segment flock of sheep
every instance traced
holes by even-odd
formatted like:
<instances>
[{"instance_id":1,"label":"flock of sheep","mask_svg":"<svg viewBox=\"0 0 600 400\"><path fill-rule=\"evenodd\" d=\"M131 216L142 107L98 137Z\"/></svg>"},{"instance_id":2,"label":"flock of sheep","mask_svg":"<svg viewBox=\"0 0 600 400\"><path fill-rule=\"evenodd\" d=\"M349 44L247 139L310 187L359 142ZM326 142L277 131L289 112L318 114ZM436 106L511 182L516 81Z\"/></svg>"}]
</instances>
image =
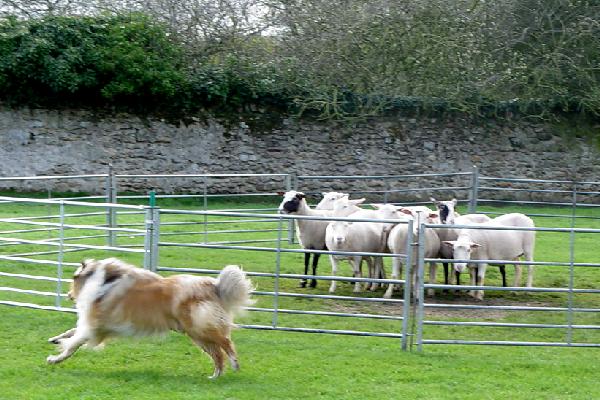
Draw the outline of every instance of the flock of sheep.
<instances>
[{"instance_id":1,"label":"flock of sheep","mask_svg":"<svg viewBox=\"0 0 600 400\"><path fill-rule=\"evenodd\" d=\"M482 214L459 215L455 210L457 200L439 201L431 199L436 207L435 211L423 206L397 206L389 204L373 205L376 209L364 209L360 207L365 199L349 199L348 194L335 192L324 193L321 200L314 209L308 205L304 193L290 190L284 194L279 209L280 213L311 217L346 217L354 219L413 220L413 242L418 241L418 223L451 225L447 228L429 228L424 231L424 258L456 259L449 275L445 264L445 284L455 280L459 285L459 274L469 268L472 286L484 286L487 263L469 263L468 260L498 260L515 261L522 257L527 261L532 261L535 241L535 230L492 229L499 227L511 227L534 228L531 218L519 213L506 214L492 219ZM407 249L408 227L407 223L331 221L324 219L297 219L296 223L297 235L300 244L304 249L340 252L406 254L412 250L413 282L416 263L416 249ZM330 255L333 276L337 275L339 259L349 259L355 277L360 278L362 259L369 265L369 277L385 277L382 256ZM402 257L393 257L391 280L397 280L401 276ZM437 264L431 261L429 271L429 283L435 283ZM521 266L515 263L515 275L514 286L521 286ZM533 265L528 265L527 288L533 285ZM312 274L315 275L320 254L315 252L312 262ZM468 293L476 299L483 300L483 290L475 290ZM305 275L308 275L311 253L305 253ZM395 284L389 284L383 298L391 298ZM476 225L479 229L456 228L452 225ZM354 293L362 290L361 281L354 283ZM337 280L332 280L329 290L332 294L336 289ZM368 289L375 290L379 285L375 282L366 284ZM503 278L503 285L506 286L504 265L500 265ZM310 286L315 288L317 280L311 279ZM304 288L308 283L304 278L300 285ZM428 289L428 295L434 295L434 289Z\"/></svg>"}]
</instances>

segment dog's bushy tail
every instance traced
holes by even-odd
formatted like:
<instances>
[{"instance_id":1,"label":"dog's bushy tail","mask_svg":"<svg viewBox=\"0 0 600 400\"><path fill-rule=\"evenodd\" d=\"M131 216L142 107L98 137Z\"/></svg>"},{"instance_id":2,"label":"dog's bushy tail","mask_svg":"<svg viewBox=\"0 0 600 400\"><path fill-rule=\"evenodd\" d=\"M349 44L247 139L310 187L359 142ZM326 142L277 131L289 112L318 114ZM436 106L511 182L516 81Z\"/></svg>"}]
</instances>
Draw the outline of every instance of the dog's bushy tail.
<instances>
[{"instance_id":1,"label":"dog's bushy tail","mask_svg":"<svg viewBox=\"0 0 600 400\"><path fill-rule=\"evenodd\" d=\"M252 305L254 302L250 297L251 292L254 290L254 286L250 280L246 278L245 272L238 265L227 265L220 273L217 279L217 292L223 303L226 309L233 311L240 310L242 307Z\"/></svg>"}]
</instances>

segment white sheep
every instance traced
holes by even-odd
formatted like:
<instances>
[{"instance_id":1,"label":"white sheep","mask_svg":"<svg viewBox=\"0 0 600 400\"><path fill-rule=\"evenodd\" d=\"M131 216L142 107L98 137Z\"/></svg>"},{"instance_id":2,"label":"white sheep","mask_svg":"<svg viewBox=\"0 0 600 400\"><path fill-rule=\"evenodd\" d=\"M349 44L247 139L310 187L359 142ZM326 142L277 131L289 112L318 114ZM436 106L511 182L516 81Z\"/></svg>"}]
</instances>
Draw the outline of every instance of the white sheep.
<instances>
[{"instance_id":1,"label":"white sheep","mask_svg":"<svg viewBox=\"0 0 600 400\"><path fill-rule=\"evenodd\" d=\"M399 216L402 218L404 217L396 212L400 208L387 204L370 204L376 209L362 209L355 204L356 200L349 200L346 196L335 201L333 211L333 216L346 216L354 218L369 219L393 219ZM369 278L385 279L385 274L382 257L377 257L364 256L354 258L357 264L357 268L362 272L362 259L367 262L369 269ZM380 286L378 282L367 283L367 289L374 291ZM391 227L388 225L382 235L387 235ZM382 236L382 241L387 242L386 238ZM386 242L385 251L389 252Z\"/></svg>"},{"instance_id":2,"label":"white sheep","mask_svg":"<svg viewBox=\"0 0 600 400\"><path fill-rule=\"evenodd\" d=\"M315 250L326 250L325 239L325 231L330 221L324 220L306 220L296 220L296 233L299 243L304 249ZM284 197L278 209L279 213L305 216L326 217L334 215L331 210L314 210L309 207L305 199L305 194L301 192L293 191L284 192ZM312 274L316 276L316 272L320 255L319 253L315 253L312 262ZM308 271L311 253L306 252L305 255L305 267L304 274L308 276ZM354 206L364 201L363 198L358 200L349 200L350 204ZM306 287L307 279L302 279L300 283L300 287ZM311 279L310 287L316 287L316 279Z\"/></svg>"},{"instance_id":3,"label":"white sheep","mask_svg":"<svg viewBox=\"0 0 600 400\"><path fill-rule=\"evenodd\" d=\"M315 206L315 209L329 210L333 210L335 202L343 198L347 198L350 196L346 193L336 192L323 192L321 201Z\"/></svg>"},{"instance_id":4,"label":"white sheep","mask_svg":"<svg viewBox=\"0 0 600 400\"><path fill-rule=\"evenodd\" d=\"M435 213L427 213L422 209L417 209L418 211L409 207L400 208L401 213L407 214L414 221L413 226L413 239L407 249L407 241L409 234L408 224L398 224L392 228L388 236L387 242L390 253L407 255L411 250L411 281L413 285L413 294L416 294L416 284L417 248L411 245L418 241L418 227L420 222L435 223L434 218L438 218ZM434 258L438 256L440 247L440 241L436 232L431 229L426 229L424 241L425 246L424 253L424 258ZM395 280L400 278L402 267L402 262L400 257L394 257L392 261L392 272L391 279ZM429 282L433 284L436 280L437 263L430 261L429 276ZM384 295L384 298L391 298L394 290L395 284L390 284ZM434 294L434 289L429 288L427 293L432 297Z\"/></svg>"},{"instance_id":5,"label":"white sheep","mask_svg":"<svg viewBox=\"0 0 600 400\"><path fill-rule=\"evenodd\" d=\"M492 219L484 214L472 214L460 215L455 209L458 201L454 198L449 201L439 201L432 197L430 200L435 204L438 211L440 224L455 225L468 225L476 223L486 223ZM442 242L456 240L460 229L452 228L440 229L436 230ZM448 263L443 263L444 271L444 280L446 285L455 279L456 284L460 286L460 274L457 274L453 267L449 272ZM450 259L453 258L452 249L447 246L441 246L439 258ZM502 278L503 287L506 287L506 273L504 265L498 265Z\"/></svg>"},{"instance_id":6,"label":"white sheep","mask_svg":"<svg viewBox=\"0 0 600 400\"><path fill-rule=\"evenodd\" d=\"M387 248L387 233L393 228L393 223L334 221L327 226L326 233L326 245L330 251L381 253L385 252ZM348 218L375 219L402 219L394 206L390 205L381 205L378 210L363 210L350 214ZM361 268L363 256L330 255L330 260L332 267L332 275L336 276L338 269L338 261L342 259L349 260L354 272L354 276L358 278L362 277ZM374 257L374 261L366 260L370 265L370 270L376 270L375 274L370 274L378 277L382 274L378 272L383 270L383 263L381 257ZM334 279L329 288L330 293L335 293L337 283ZM354 287L354 292L361 292L361 283L357 281ZM374 284L369 287L373 290L379 285ZM335 210L342 206L336 203Z\"/></svg>"},{"instance_id":7,"label":"white sheep","mask_svg":"<svg viewBox=\"0 0 600 400\"><path fill-rule=\"evenodd\" d=\"M526 261L533 261L533 256L535 241L535 231L499 230L491 229L495 226L527 227L532 229L535 225L530 218L521 213L512 213L497 217L488 222L476 225L491 228L489 229L461 229L456 240L443 242L443 245L451 247L453 251L454 259L465 260L516 260L523 256ZM484 286L485 275L487 263L476 264L468 263L471 274L471 285ZM515 287L520 286L521 282L521 266L515 264ZM527 287L531 287L533 283L533 265L528 265L528 272ZM454 267L457 272L463 272L467 267L467 262L454 263ZM469 292L476 299L482 300L484 295L483 289Z\"/></svg>"}]
</instances>

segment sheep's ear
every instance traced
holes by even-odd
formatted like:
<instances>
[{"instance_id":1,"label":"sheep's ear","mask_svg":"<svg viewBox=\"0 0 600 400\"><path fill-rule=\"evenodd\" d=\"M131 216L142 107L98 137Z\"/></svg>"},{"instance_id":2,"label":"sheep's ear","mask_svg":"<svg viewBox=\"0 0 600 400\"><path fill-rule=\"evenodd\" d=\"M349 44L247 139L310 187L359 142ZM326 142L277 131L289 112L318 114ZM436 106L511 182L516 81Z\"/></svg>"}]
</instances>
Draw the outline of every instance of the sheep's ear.
<instances>
[{"instance_id":1,"label":"sheep's ear","mask_svg":"<svg viewBox=\"0 0 600 400\"><path fill-rule=\"evenodd\" d=\"M453 198L452 201L453 205L456 206L458 202L456 198Z\"/></svg>"},{"instance_id":2,"label":"sheep's ear","mask_svg":"<svg viewBox=\"0 0 600 400\"><path fill-rule=\"evenodd\" d=\"M477 248L482 247L482 245L474 242L471 242L470 245L471 249L473 249Z\"/></svg>"},{"instance_id":3,"label":"sheep's ear","mask_svg":"<svg viewBox=\"0 0 600 400\"><path fill-rule=\"evenodd\" d=\"M442 241L442 244L449 247L453 247L455 242L456 241Z\"/></svg>"},{"instance_id":4,"label":"sheep's ear","mask_svg":"<svg viewBox=\"0 0 600 400\"><path fill-rule=\"evenodd\" d=\"M410 209L406 208L400 208L399 210L400 212L408 215L412 215L412 213Z\"/></svg>"},{"instance_id":5,"label":"sheep's ear","mask_svg":"<svg viewBox=\"0 0 600 400\"><path fill-rule=\"evenodd\" d=\"M440 216L436 213L430 213L428 216L428 218L434 219L439 217Z\"/></svg>"},{"instance_id":6,"label":"sheep's ear","mask_svg":"<svg viewBox=\"0 0 600 400\"><path fill-rule=\"evenodd\" d=\"M350 203L354 205L358 205L363 203L366 199L364 198L360 198L362 199L357 199L349 200Z\"/></svg>"},{"instance_id":7,"label":"sheep's ear","mask_svg":"<svg viewBox=\"0 0 600 400\"><path fill-rule=\"evenodd\" d=\"M297 193L296 196L298 199L302 199L306 198L306 195L303 193Z\"/></svg>"},{"instance_id":8,"label":"sheep's ear","mask_svg":"<svg viewBox=\"0 0 600 400\"><path fill-rule=\"evenodd\" d=\"M281 191L279 191L276 193L280 196L281 196L285 195L285 192Z\"/></svg>"}]
</instances>

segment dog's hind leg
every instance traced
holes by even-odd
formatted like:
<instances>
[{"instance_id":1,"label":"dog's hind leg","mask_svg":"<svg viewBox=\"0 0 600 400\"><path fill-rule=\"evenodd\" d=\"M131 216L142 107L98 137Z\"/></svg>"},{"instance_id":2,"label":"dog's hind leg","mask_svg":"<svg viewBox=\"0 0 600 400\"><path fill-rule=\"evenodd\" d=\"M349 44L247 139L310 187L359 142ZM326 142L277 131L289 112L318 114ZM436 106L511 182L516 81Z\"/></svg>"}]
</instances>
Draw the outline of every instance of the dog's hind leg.
<instances>
[{"instance_id":1,"label":"dog's hind leg","mask_svg":"<svg viewBox=\"0 0 600 400\"><path fill-rule=\"evenodd\" d=\"M238 362L237 355L234 344L233 343L230 339L231 338L224 338L224 339L220 344L223 350L228 357L232 368L233 370L238 371L240 367Z\"/></svg>"},{"instance_id":2,"label":"dog's hind leg","mask_svg":"<svg viewBox=\"0 0 600 400\"><path fill-rule=\"evenodd\" d=\"M63 350L60 354L56 355L52 355L47 357L47 363L51 364L55 364L63 361L67 358L71 356L79 347L86 343L89 338L85 333L81 333L77 330L71 337L59 340L59 342Z\"/></svg>"},{"instance_id":3,"label":"dog's hind leg","mask_svg":"<svg viewBox=\"0 0 600 400\"><path fill-rule=\"evenodd\" d=\"M193 342L204 350L212 359L214 364L214 368L213 375L208 378L215 379L223 374L224 366L224 356L223 351L220 346L216 343L212 342L206 342L199 338L192 337Z\"/></svg>"},{"instance_id":4,"label":"dog's hind leg","mask_svg":"<svg viewBox=\"0 0 600 400\"><path fill-rule=\"evenodd\" d=\"M50 338L48 339L48 343L59 344L61 339L69 338L73 336L76 332L76 328L72 328L61 334Z\"/></svg>"}]
</instances>

